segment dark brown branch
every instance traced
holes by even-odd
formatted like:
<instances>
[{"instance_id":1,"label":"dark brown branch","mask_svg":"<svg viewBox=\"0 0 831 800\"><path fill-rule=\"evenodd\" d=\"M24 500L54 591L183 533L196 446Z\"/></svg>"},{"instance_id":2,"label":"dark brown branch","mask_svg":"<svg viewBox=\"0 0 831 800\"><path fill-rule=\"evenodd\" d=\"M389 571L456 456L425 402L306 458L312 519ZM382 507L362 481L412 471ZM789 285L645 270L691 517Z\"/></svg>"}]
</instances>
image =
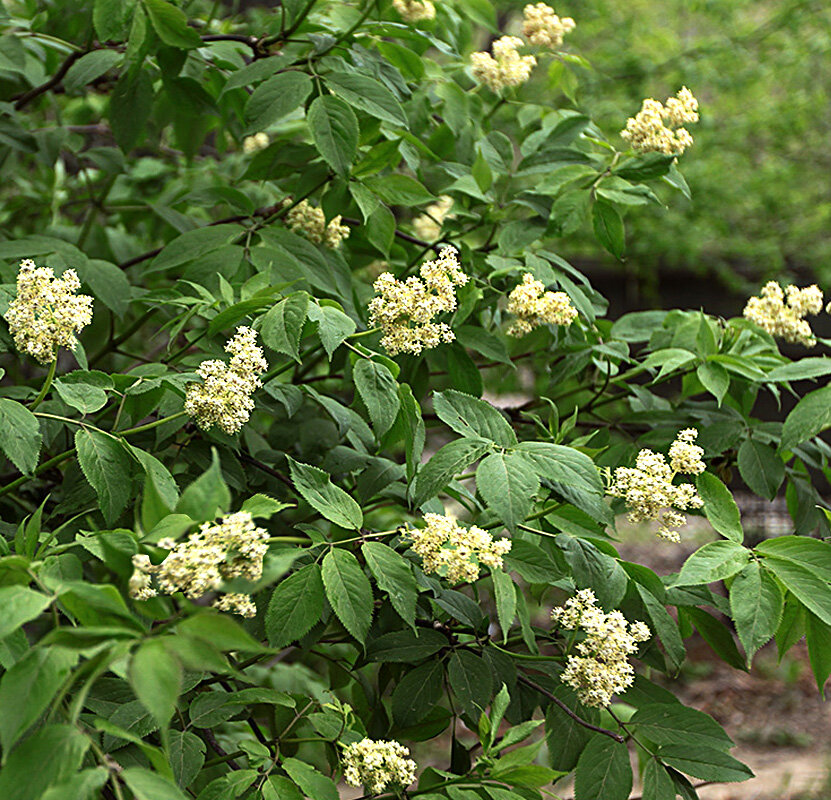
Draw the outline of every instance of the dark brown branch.
<instances>
[{"instance_id":1,"label":"dark brown branch","mask_svg":"<svg viewBox=\"0 0 831 800\"><path fill-rule=\"evenodd\" d=\"M280 481L294 492L296 491L294 485L288 477L282 473L265 464L246 453L241 451L238 455L239 459L244 462Z\"/></svg>"},{"instance_id":2,"label":"dark brown branch","mask_svg":"<svg viewBox=\"0 0 831 800\"><path fill-rule=\"evenodd\" d=\"M231 769L236 770L240 770L241 768L237 762L232 758L228 758L229 754L223 749L216 739L212 731L206 728L207 729L198 729L201 737L211 748L215 752L221 757L226 758L226 762Z\"/></svg>"},{"instance_id":3,"label":"dark brown branch","mask_svg":"<svg viewBox=\"0 0 831 800\"><path fill-rule=\"evenodd\" d=\"M16 101L14 106L16 110L21 110L30 102L59 84L73 64L89 51L73 51L64 61L56 73L49 80L19 96Z\"/></svg>"},{"instance_id":4,"label":"dark brown branch","mask_svg":"<svg viewBox=\"0 0 831 800\"><path fill-rule=\"evenodd\" d=\"M441 241L431 243L417 238L401 231L396 228L394 232L395 236L410 243L439 252L448 243ZM341 221L345 224L354 227L358 227L362 225L361 221L353 218L343 217Z\"/></svg>"},{"instance_id":5,"label":"dark brown branch","mask_svg":"<svg viewBox=\"0 0 831 800\"><path fill-rule=\"evenodd\" d=\"M619 734L607 729L594 725L583 719L579 716L561 700L548 690L523 675L519 675L518 680L525 685L541 694L554 703L575 722L589 730L605 735L620 743L625 743L624 737Z\"/></svg>"}]
</instances>

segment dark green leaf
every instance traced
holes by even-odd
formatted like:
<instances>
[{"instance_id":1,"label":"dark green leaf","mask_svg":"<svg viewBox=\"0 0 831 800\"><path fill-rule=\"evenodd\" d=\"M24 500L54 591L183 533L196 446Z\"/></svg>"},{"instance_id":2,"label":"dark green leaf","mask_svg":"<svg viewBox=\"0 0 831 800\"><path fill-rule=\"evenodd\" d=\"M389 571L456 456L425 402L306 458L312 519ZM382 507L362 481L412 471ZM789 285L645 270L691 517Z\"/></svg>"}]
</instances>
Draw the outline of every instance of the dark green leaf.
<instances>
[{"instance_id":1,"label":"dark green leaf","mask_svg":"<svg viewBox=\"0 0 831 800\"><path fill-rule=\"evenodd\" d=\"M409 562L391 548L381 542L367 542L362 545L361 549L367 564L379 588L388 593L393 606L401 618L411 626L414 626L416 602L418 595L417 585Z\"/></svg>"},{"instance_id":2,"label":"dark green leaf","mask_svg":"<svg viewBox=\"0 0 831 800\"><path fill-rule=\"evenodd\" d=\"M576 767L574 788L575 800L626 800L631 792L633 777L626 746L603 735L595 734L590 740L581 754Z\"/></svg>"},{"instance_id":3,"label":"dark green leaf","mask_svg":"<svg viewBox=\"0 0 831 800\"><path fill-rule=\"evenodd\" d=\"M275 647L283 647L305 635L320 618L323 612L324 596L324 588L319 564L310 564L299 570L278 584L272 595L266 616L265 625L269 643Z\"/></svg>"},{"instance_id":4,"label":"dark green leaf","mask_svg":"<svg viewBox=\"0 0 831 800\"><path fill-rule=\"evenodd\" d=\"M516 526L524 522L539 489L539 478L529 462L522 453L493 453L483 459L476 470L476 485L489 509L495 512L509 530L516 530Z\"/></svg>"},{"instance_id":5,"label":"dark green leaf","mask_svg":"<svg viewBox=\"0 0 831 800\"><path fill-rule=\"evenodd\" d=\"M201 46L201 39L194 29L188 27L187 18L181 10L165 0L142 0L152 24L161 41L172 47L187 49Z\"/></svg>"},{"instance_id":6,"label":"dark green leaf","mask_svg":"<svg viewBox=\"0 0 831 800\"><path fill-rule=\"evenodd\" d=\"M290 466L291 478L298 492L309 504L326 518L342 527L359 530L363 521L363 514L357 502L342 489L332 483L327 473L315 467L298 462L287 456Z\"/></svg>"},{"instance_id":7,"label":"dark green leaf","mask_svg":"<svg viewBox=\"0 0 831 800\"><path fill-rule=\"evenodd\" d=\"M348 631L363 644L372 621L373 609L373 596L370 583L355 556L349 551L342 548L334 548L325 555L322 564L322 575L327 597L338 617Z\"/></svg>"},{"instance_id":8,"label":"dark green leaf","mask_svg":"<svg viewBox=\"0 0 831 800\"><path fill-rule=\"evenodd\" d=\"M13 464L23 473L30 474L35 468L38 462L41 444L41 433L37 419L27 408L17 401L5 398L0 398L0 448Z\"/></svg>"},{"instance_id":9,"label":"dark green leaf","mask_svg":"<svg viewBox=\"0 0 831 800\"><path fill-rule=\"evenodd\" d=\"M398 392L398 384L389 369L383 364L367 359L361 359L354 366L353 377L357 390L367 409L377 436L381 437L390 429L398 414L400 403Z\"/></svg>"},{"instance_id":10,"label":"dark green leaf","mask_svg":"<svg viewBox=\"0 0 831 800\"><path fill-rule=\"evenodd\" d=\"M245 111L249 131L256 132L263 131L280 119L296 109L305 101L312 89L312 81L305 73L297 71L288 71L273 76L259 85L248 98Z\"/></svg>"},{"instance_id":11,"label":"dark green leaf","mask_svg":"<svg viewBox=\"0 0 831 800\"><path fill-rule=\"evenodd\" d=\"M338 175L347 175L357 153L358 137L359 132L357 119L349 106L343 100L330 95L317 97L310 106L307 117L314 144L320 154Z\"/></svg>"}]
</instances>

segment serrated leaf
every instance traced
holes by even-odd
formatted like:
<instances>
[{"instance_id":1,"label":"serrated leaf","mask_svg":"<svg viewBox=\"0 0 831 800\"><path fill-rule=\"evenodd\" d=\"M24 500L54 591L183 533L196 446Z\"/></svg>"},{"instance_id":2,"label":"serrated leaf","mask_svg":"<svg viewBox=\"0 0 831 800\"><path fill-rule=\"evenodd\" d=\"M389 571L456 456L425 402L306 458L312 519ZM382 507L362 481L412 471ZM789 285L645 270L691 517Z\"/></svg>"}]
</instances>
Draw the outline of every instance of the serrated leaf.
<instances>
[{"instance_id":1,"label":"serrated leaf","mask_svg":"<svg viewBox=\"0 0 831 800\"><path fill-rule=\"evenodd\" d=\"M434 393L433 402L435 411L439 418L452 429L463 436L487 439L503 447L511 447L517 443L516 434L504 416L495 408L485 401L455 390Z\"/></svg>"},{"instance_id":2,"label":"serrated leaf","mask_svg":"<svg viewBox=\"0 0 831 800\"><path fill-rule=\"evenodd\" d=\"M492 694L492 678L489 666L482 658L466 650L455 650L448 663L448 675L450 686L463 707L473 719L478 719L480 714L484 712L490 701Z\"/></svg>"},{"instance_id":3,"label":"serrated leaf","mask_svg":"<svg viewBox=\"0 0 831 800\"><path fill-rule=\"evenodd\" d=\"M368 76L352 72L341 71L329 73L326 77L326 83L333 92L344 99L351 105L381 120L400 127L408 128L406 115L399 101L389 89L378 81Z\"/></svg>"},{"instance_id":4,"label":"serrated leaf","mask_svg":"<svg viewBox=\"0 0 831 800\"><path fill-rule=\"evenodd\" d=\"M418 507L441 491L453 477L456 473L464 469L486 452L492 448L486 440L462 438L448 443L440 448L418 472L414 493L414 505Z\"/></svg>"},{"instance_id":5,"label":"serrated leaf","mask_svg":"<svg viewBox=\"0 0 831 800\"><path fill-rule=\"evenodd\" d=\"M307 114L307 120L314 144L320 154L336 173L343 176L348 174L357 152L359 129L355 114L345 102L339 98L329 95L316 98L312 103Z\"/></svg>"},{"instance_id":6,"label":"serrated leaf","mask_svg":"<svg viewBox=\"0 0 831 800\"><path fill-rule=\"evenodd\" d=\"M779 447L780 451L789 450L821 432L831 426L831 384L805 395L789 413L784 423Z\"/></svg>"},{"instance_id":7,"label":"serrated leaf","mask_svg":"<svg viewBox=\"0 0 831 800\"><path fill-rule=\"evenodd\" d=\"M326 595L336 614L346 629L363 644L372 621L373 609L373 596L370 583L359 563L352 553L342 548L334 548L327 553L322 562L322 574Z\"/></svg>"},{"instance_id":8,"label":"serrated leaf","mask_svg":"<svg viewBox=\"0 0 831 800\"><path fill-rule=\"evenodd\" d=\"M391 428L398 414L400 403L398 391L398 385L390 370L384 365L368 359L361 359L354 365L353 376L356 388L369 413L376 434L379 439Z\"/></svg>"},{"instance_id":9,"label":"serrated leaf","mask_svg":"<svg viewBox=\"0 0 831 800\"><path fill-rule=\"evenodd\" d=\"M615 741L603 735L595 734L588 742L577 763L574 786L575 800L627 800L632 787L633 777L626 745Z\"/></svg>"},{"instance_id":10,"label":"serrated leaf","mask_svg":"<svg viewBox=\"0 0 831 800\"><path fill-rule=\"evenodd\" d=\"M309 301L309 295L305 292L296 292L282 299L268 311L262 319L261 334L264 344L271 349L288 355L299 362L299 347L304 323L306 318Z\"/></svg>"},{"instance_id":11,"label":"serrated leaf","mask_svg":"<svg viewBox=\"0 0 831 800\"><path fill-rule=\"evenodd\" d=\"M312 766L294 757L282 760L281 765L306 796L315 800L338 800L339 795L337 786L331 778L322 774Z\"/></svg>"},{"instance_id":12,"label":"serrated leaf","mask_svg":"<svg viewBox=\"0 0 831 800\"><path fill-rule=\"evenodd\" d=\"M521 453L493 453L482 460L476 471L476 485L489 509L493 510L510 530L516 530L516 526L524 522L539 490L539 478Z\"/></svg>"},{"instance_id":13,"label":"serrated leaf","mask_svg":"<svg viewBox=\"0 0 831 800\"><path fill-rule=\"evenodd\" d=\"M490 571L494 587L497 616L503 635L503 643L507 642L508 634L516 615L517 602L514 582L507 573L499 569Z\"/></svg>"},{"instance_id":14,"label":"serrated leaf","mask_svg":"<svg viewBox=\"0 0 831 800\"><path fill-rule=\"evenodd\" d=\"M714 474L707 472L697 475L696 486L699 494L704 502L704 511L707 518L716 531L734 542L741 543L744 537L739 509L729 489Z\"/></svg>"},{"instance_id":15,"label":"serrated leaf","mask_svg":"<svg viewBox=\"0 0 831 800\"><path fill-rule=\"evenodd\" d=\"M185 515L197 522L213 520L218 514L229 509L231 498L230 492L224 480L217 452L213 449L211 466L198 478L184 489L174 510L179 514Z\"/></svg>"},{"instance_id":16,"label":"serrated leaf","mask_svg":"<svg viewBox=\"0 0 831 800\"><path fill-rule=\"evenodd\" d=\"M751 555L749 550L736 542L731 540L718 540L704 545L691 555L684 564L674 585L685 586L707 584L729 577L740 571L749 560Z\"/></svg>"},{"instance_id":17,"label":"serrated leaf","mask_svg":"<svg viewBox=\"0 0 831 800\"><path fill-rule=\"evenodd\" d=\"M754 654L772 638L779 626L782 617L783 599L779 586L767 570L762 568L756 560L745 566L743 570L732 580L729 596L731 614L740 640L747 656L748 668Z\"/></svg>"},{"instance_id":18,"label":"serrated leaf","mask_svg":"<svg viewBox=\"0 0 831 800\"><path fill-rule=\"evenodd\" d=\"M245 109L245 114L248 124L248 130L253 132L265 130L277 121L296 109L306 100L312 89L312 80L305 73L297 71L289 71L274 75L259 85L248 98Z\"/></svg>"},{"instance_id":19,"label":"serrated leaf","mask_svg":"<svg viewBox=\"0 0 831 800\"><path fill-rule=\"evenodd\" d=\"M392 711L394 720L398 726L403 727L414 725L421 721L440 699L443 691L443 667L441 661L433 660L407 672L397 685L392 694Z\"/></svg>"},{"instance_id":20,"label":"serrated leaf","mask_svg":"<svg viewBox=\"0 0 831 800\"><path fill-rule=\"evenodd\" d=\"M181 690L182 676L182 669L178 660L165 645L164 639L149 639L142 644L133 655L129 669L130 682L139 700L161 726L166 726L176 707L176 703Z\"/></svg>"},{"instance_id":21,"label":"serrated leaf","mask_svg":"<svg viewBox=\"0 0 831 800\"><path fill-rule=\"evenodd\" d=\"M333 484L328 473L316 467L298 462L288 456L291 478L297 490L304 499L327 519L342 527L359 530L363 522L363 514L357 502L341 488Z\"/></svg>"},{"instance_id":22,"label":"serrated leaf","mask_svg":"<svg viewBox=\"0 0 831 800\"><path fill-rule=\"evenodd\" d=\"M418 590L410 563L394 550L381 542L367 542L362 545L361 549L367 564L379 588L387 593L394 608L401 618L414 628Z\"/></svg>"},{"instance_id":23,"label":"serrated leaf","mask_svg":"<svg viewBox=\"0 0 831 800\"><path fill-rule=\"evenodd\" d=\"M685 706L680 703L650 703L640 707L629 722L648 739L657 744L662 745L691 743L698 744L724 751L728 750L733 746L733 742L721 726L710 716L702 712Z\"/></svg>"},{"instance_id":24,"label":"serrated leaf","mask_svg":"<svg viewBox=\"0 0 831 800\"><path fill-rule=\"evenodd\" d=\"M130 478L132 471L133 462L122 441L99 431L82 428L76 432L75 443L80 467L91 486L95 489L101 510L107 522L111 524L124 510L132 495Z\"/></svg>"},{"instance_id":25,"label":"serrated leaf","mask_svg":"<svg viewBox=\"0 0 831 800\"><path fill-rule=\"evenodd\" d=\"M323 612L324 600L324 588L319 564L311 564L302 568L279 583L273 592L268 608L265 621L265 627L269 643L274 647L282 648L305 635L320 618Z\"/></svg>"},{"instance_id":26,"label":"serrated leaf","mask_svg":"<svg viewBox=\"0 0 831 800\"><path fill-rule=\"evenodd\" d=\"M719 750L696 743L664 745L659 747L655 755L664 762L684 773L707 781L730 782L741 782L753 777L753 773L748 767L729 755Z\"/></svg>"},{"instance_id":27,"label":"serrated leaf","mask_svg":"<svg viewBox=\"0 0 831 800\"><path fill-rule=\"evenodd\" d=\"M198 47L202 44L200 35L187 25L187 18L183 11L165 0L142 0L154 29L162 42L172 47L186 49Z\"/></svg>"},{"instance_id":28,"label":"serrated leaf","mask_svg":"<svg viewBox=\"0 0 831 800\"><path fill-rule=\"evenodd\" d=\"M29 475L35 468L38 462L42 438L37 418L24 406L19 402L6 398L0 398L0 448L18 470Z\"/></svg>"},{"instance_id":29,"label":"serrated leaf","mask_svg":"<svg viewBox=\"0 0 831 800\"><path fill-rule=\"evenodd\" d=\"M739 448L737 461L740 473L747 486L757 495L773 500L785 476L785 468L781 459L776 453L773 447L763 444L752 439L746 439Z\"/></svg>"}]
</instances>

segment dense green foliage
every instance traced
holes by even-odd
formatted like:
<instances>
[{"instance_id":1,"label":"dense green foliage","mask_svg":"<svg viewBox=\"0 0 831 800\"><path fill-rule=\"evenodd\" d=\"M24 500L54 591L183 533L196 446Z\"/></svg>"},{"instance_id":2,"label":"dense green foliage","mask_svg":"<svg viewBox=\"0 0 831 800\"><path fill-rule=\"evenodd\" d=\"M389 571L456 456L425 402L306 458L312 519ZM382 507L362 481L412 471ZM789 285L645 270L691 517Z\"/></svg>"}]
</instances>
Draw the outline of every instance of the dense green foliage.
<instances>
[{"instance_id":1,"label":"dense green foliage","mask_svg":"<svg viewBox=\"0 0 831 800\"><path fill-rule=\"evenodd\" d=\"M632 749L649 799L695 798L694 781L745 781L752 773L729 753L733 743L713 719L680 703L657 673L676 675L695 630L725 662L742 670L771 638L782 654L804 636L820 690L831 672L831 543L817 483L828 476L831 389L806 383L831 375L831 358L788 359L772 336L741 316L725 320L682 309L605 318L607 302L563 256L563 244L589 235L615 258L638 246L625 227L679 225L675 203L688 197L685 160L723 170L705 120L693 156L626 152L618 133L635 109L604 106L595 122L566 99L558 108L540 100L535 81L497 95L472 80L468 56L496 29L497 15L487 0L461 0L436 6L436 19L409 25L384 1L363 5L297 0L232 13L220 3L157 0L7 3L0 38L0 139L4 200L0 234L0 401L0 748L0 798L12 800L334 799L362 739L402 741L417 760L432 739L439 766L418 763L413 789L391 785L366 796L459 800L533 800L568 793L558 781L573 774L575 800L626 800L633 784ZM660 575L617 554L615 516L632 499L609 498L617 467L630 467L644 447L665 455L681 430L695 428L703 452L672 490L699 496L717 539L694 552L678 574ZM408 355L386 351L367 311L379 272L409 277L446 242L456 247L463 276L443 285L445 342ZM645 622L649 636L631 636L639 676L611 705L589 703L567 678L587 637L547 615L581 590L591 590L610 619ZM46 333L18 321L26 307L23 259L77 273L94 311L76 346L41 364L20 350ZM728 483L767 499L785 493L794 533L750 547ZM452 514L480 529L479 561L446 546L438 569L417 549L424 516ZM521 339L506 333L523 316L514 291L527 273L578 317L539 325ZM170 565L197 537L237 536L210 582L185 596L213 556L207 547L194 573ZM206 423L209 361L236 386L224 432ZM579 57L537 51L537 73L556 72L576 89L583 75ZM260 371L252 345L222 347L240 325L256 329L268 366ZM784 423L761 418L762 399L801 396ZM427 241L423 214L443 195L454 204ZM228 597L252 598L257 614L242 618L221 605ZM660 195L674 204L657 220L647 214ZM266 544L261 573L244 548ZM611 40L614 20L586 22ZM521 392L522 403L499 408L506 392ZM666 76L657 97L681 88ZM521 22L508 14L499 24L513 32ZM316 206L330 227L314 232ZM461 562L471 575L447 579Z\"/></svg>"}]
</instances>

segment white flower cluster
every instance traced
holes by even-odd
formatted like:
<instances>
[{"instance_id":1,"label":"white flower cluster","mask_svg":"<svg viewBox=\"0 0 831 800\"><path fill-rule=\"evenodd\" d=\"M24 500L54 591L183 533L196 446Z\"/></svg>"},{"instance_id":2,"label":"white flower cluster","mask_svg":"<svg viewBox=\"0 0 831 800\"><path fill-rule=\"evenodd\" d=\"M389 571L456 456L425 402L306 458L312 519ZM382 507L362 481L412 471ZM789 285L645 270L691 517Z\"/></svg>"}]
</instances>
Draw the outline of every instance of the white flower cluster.
<instances>
[{"instance_id":1,"label":"white flower cluster","mask_svg":"<svg viewBox=\"0 0 831 800\"><path fill-rule=\"evenodd\" d=\"M60 347L75 349L77 334L92 321L93 297L76 294L81 284L75 269L68 269L57 279L51 267L37 267L32 259L24 259L20 264L17 279L17 292L4 315L18 350L31 356L44 365L54 362Z\"/></svg>"},{"instance_id":2,"label":"white flower cluster","mask_svg":"<svg viewBox=\"0 0 831 800\"><path fill-rule=\"evenodd\" d=\"M576 645L577 655L569 655L560 680L575 689L581 702L589 707L604 707L610 704L614 695L623 691L631 685L634 679L634 669L626 658L637 651L639 643L651 639L651 633L647 625L638 621L629 623L620 611L615 610L607 614L596 605L596 598L591 589L582 589L563 606L552 610L552 619L559 627L570 630L579 630L585 633L585 638Z\"/></svg>"},{"instance_id":3,"label":"white flower cluster","mask_svg":"<svg viewBox=\"0 0 831 800\"><path fill-rule=\"evenodd\" d=\"M519 37L511 36L503 36L492 44L492 54L485 52L474 52L470 57L473 76L478 82L486 84L492 91L497 92L504 88L519 86L528 80L537 61L533 55L520 56L517 50L525 44Z\"/></svg>"},{"instance_id":4,"label":"white flower cluster","mask_svg":"<svg viewBox=\"0 0 831 800\"><path fill-rule=\"evenodd\" d=\"M133 555L134 572L129 582L129 592L134 599L144 600L154 597L159 593L170 594L182 592L189 598L198 598L211 591L216 591L225 581L241 577L253 581L261 578L268 537L267 531L254 525L251 515L247 512L237 512L224 517L217 523L205 523L184 542L177 543L171 539L160 540L157 546L171 551L159 565L153 565L146 554ZM225 593L213 603L217 608L249 617L256 616L256 607L249 595L237 593Z\"/></svg>"},{"instance_id":5,"label":"white flower cluster","mask_svg":"<svg viewBox=\"0 0 831 800\"><path fill-rule=\"evenodd\" d=\"M414 780L417 766L413 760L406 758L410 750L396 741L374 740L365 738L361 741L345 746L343 754L344 779L347 784L356 787L364 786L369 794L382 794L390 784L406 789Z\"/></svg>"},{"instance_id":6,"label":"white flower cluster","mask_svg":"<svg viewBox=\"0 0 831 800\"><path fill-rule=\"evenodd\" d=\"M437 202L428 206L423 214L416 217L413 221L414 234L427 242L434 242L440 237L443 225L449 214L454 202L450 196L442 195Z\"/></svg>"},{"instance_id":7,"label":"white flower cluster","mask_svg":"<svg viewBox=\"0 0 831 800\"><path fill-rule=\"evenodd\" d=\"M681 126L699 121L697 100L687 88L683 87L674 98L669 98L664 105L650 97L644 100L640 112L633 118L628 119L626 127L620 134L637 152L658 152L670 155L681 155L694 141L689 132Z\"/></svg>"},{"instance_id":8,"label":"white flower cluster","mask_svg":"<svg viewBox=\"0 0 831 800\"><path fill-rule=\"evenodd\" d=\"M288 211L287 220L289 226L293 232L304 234L313 244L322 244L331 249L338 249L343 241L350 236L350 228L342 223L342 216L338 215L332 218L327 225L323 210L310 204L307 200L303 200Z\"/></svg>"},{"instance_id":9,"label":"white flower cluster","mask_svg":"<svg viewBox=\"0 0 831 800\"><path fill-rule=\"evenodd\" d=\"M807 347L813 347L817 342L809 324L804 318L809 315L820 314L823 306L823 294L817 285L801 288L789 286L783 291L778 283L771 281L764 286L760 297L753 297L748 300L743 313L744 317L758 325L770 334L780 336L790 343L799 343Z\"/></svg>"},{"instance_id":10,"label":"white flower cluster","mask_svg":"<svg viewBox=\"0 0 831 800\"><path fill-rule=\"evenodd\" d=\"M225 350L232 356L228 364L219 360L205 360L200 365L197 372L204 382L188 384L183 410L194 419L199 427L206 430L216 425L229 434L234 434L247 422L254 407L254 402L251 396L262 384L259 376L268 369L262 350L256 343L256 332L251 328L242 326L237 328L235 336L226 343Z\"/></svg>"},{"instance_id":11,"label":"white flower cluster","mask_svg":"<svg viewBox=\"0 0 831 800\"><path fill-rule=\"evenodd\" d=\"M697 475L705 470L702 448L693 444L699 433L694 429L683 429L669 449L670 464L663 455L644 448L637 456L635 468L618 467L606 492L611 496L623 498L629 511L628 519L634 523L649 520L659 520L659 537L675 542L681 541L676 528L686 524L686 517L679 511L702 508L703 501L692 484L686 483L675 485L671 482L677 474Z\"/></svg>"},{"instance_id":12,"label":"white flower cluster","mask_svg":"<svg viewBox=\"0 0 831 800\"><path fill-rule=\"evenodd\" d=\"M436 14L435 6L431 0L393 0L393 6L404 20L411 23L415 23L424 20L431 20L435 18Z\"/></svg>"},{"instance_id":13,"label":"white flower cluster","mask_svg":"<svg viewBox=\"0 0 831 800\"><path fill-rule=\"evenodd\" d=\"M526 5L524 9L524 15L523 34L531 44L541 47L554 48L562 44L564 36L574 30L577 24L571 17L559 17L552 8L544 3L539 3Z\"/></svg>"},{"instance_id":14,"label":"white flower cluster","mask_svg":"<svg viewBox=\"0 0 831 800\"><path fill-rule=\"evenodd\" d=\"M268 134L264 132L258 132L258 133L245 137L243 141L243 152L249 155L265 149L269 146L270 140Z\"/></svg>"},{"instance_id":15,"label":"white flower cluster","mask_svg":"<svg viewBox=\"0 0 831 800\"><path fill-rule=\"evenodd\" d=\"M420 278L413 276L399 282L390 272L382 273L373 284L377 295L369 304L370 323L381 328L383 333L381 344L392 356L402 352L416 355L427 349L455 340L455 335L447 323L434 323L434 318L439 314L453 311L457 304L455 287L466 284L469 278L461 270L455 249L449 246L443 248L436 260L425 262L420 269Z\"/></svg>"},{"instance_id":16,"label":"white flower cluster","mask_svg":"<svg viewBox=\"0 0 831 800\"><path fill-rule=\"evenodd\" d=\"M554 292L546 291L543 283L534 279L530 273L525 273L521 284L517 285L508 296L507 311L517 318L507 330L508 335L519 337L528 333L540 325L545 324L567 326L577 317L578 312L571 304L569 296L563 292Z\"/></svg>"},{"instance_id":17,"label":"white flower cluster","mask_svg":"<svg viewBox=\"0 0 831 800\"><path fill-rule=\"evenodd\" d=\"M493 570L502 567L504 555L511 550L511 542L507 539L494 539L487 531L475 526L463 528L453 518L428 512L424 517L426 528L407 531L406 536L412 540L412 549L421 557L424 571L428 573L442 573L451 583L472 582L479 578L481 564Z\"/></svg>"}]
</instances>

